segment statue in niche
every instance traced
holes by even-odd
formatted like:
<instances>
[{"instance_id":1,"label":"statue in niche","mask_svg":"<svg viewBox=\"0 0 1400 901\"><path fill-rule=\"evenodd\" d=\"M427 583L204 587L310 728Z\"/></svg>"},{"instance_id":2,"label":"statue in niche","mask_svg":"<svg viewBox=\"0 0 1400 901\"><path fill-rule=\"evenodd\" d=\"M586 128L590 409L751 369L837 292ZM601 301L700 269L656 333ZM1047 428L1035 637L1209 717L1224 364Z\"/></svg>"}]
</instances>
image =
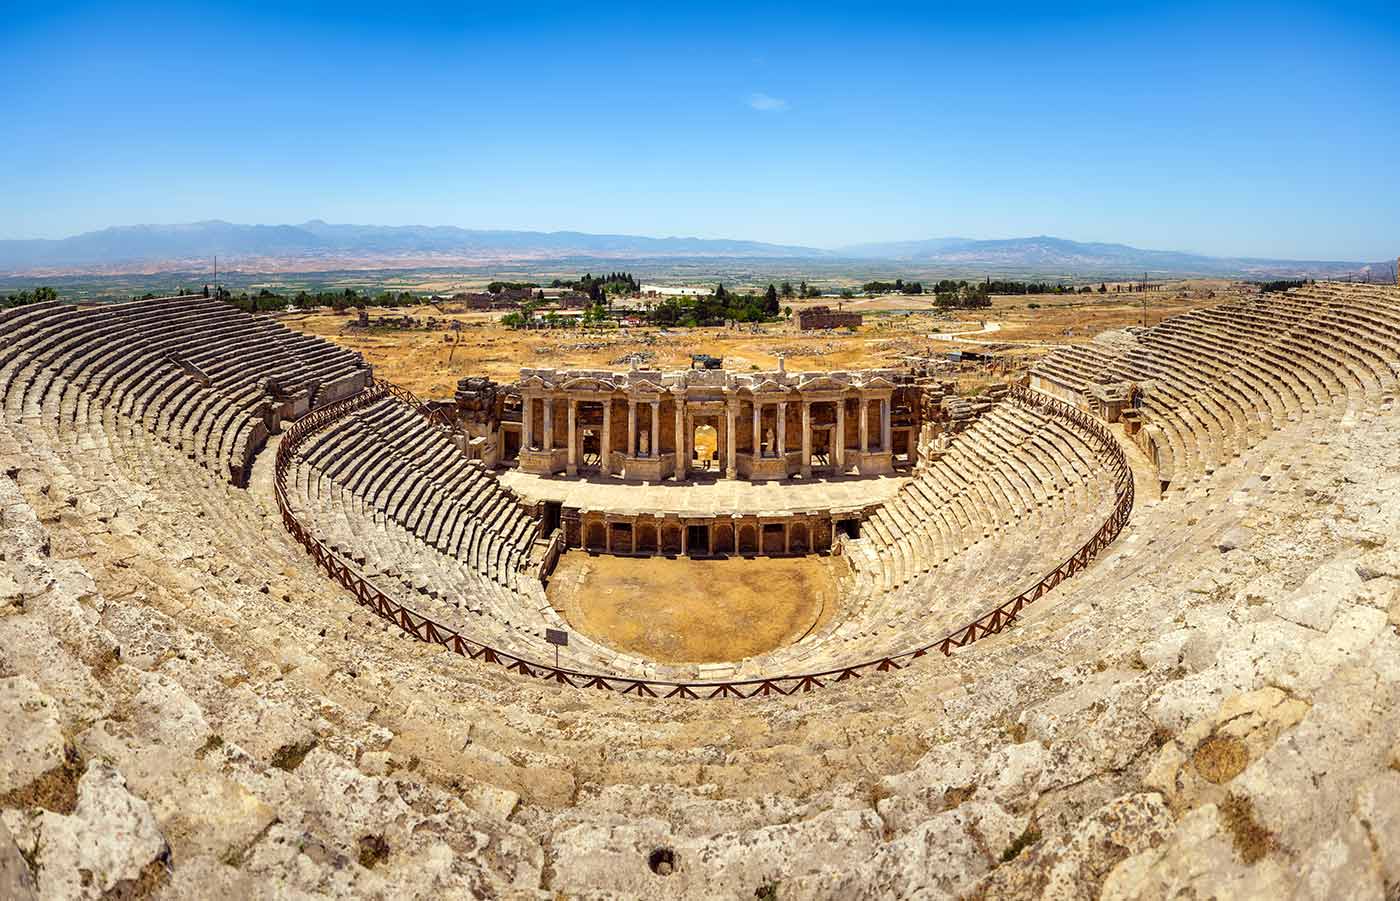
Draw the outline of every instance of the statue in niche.
<instances>
[{"instance_id":1,"label":"statue in niche","mask_svg":"<svg viewBox=\"0 0 1400 901\"><path fill-rule=\"evenodd\" d=\"M639 440L639 456L645 457L649 455L649 431L645 429L640 431Z\"/></svg>"},{"instance_id":2,"label":"statue in niche","mask_svg":"<svg viewBox=\"0 0 1400 901\"><path fill-rule=\"evenodd\" d=\"M777 447L773 429L770 428L765 431L765 456L772 457L777 456Z\"/></svg>"}]
</instances>

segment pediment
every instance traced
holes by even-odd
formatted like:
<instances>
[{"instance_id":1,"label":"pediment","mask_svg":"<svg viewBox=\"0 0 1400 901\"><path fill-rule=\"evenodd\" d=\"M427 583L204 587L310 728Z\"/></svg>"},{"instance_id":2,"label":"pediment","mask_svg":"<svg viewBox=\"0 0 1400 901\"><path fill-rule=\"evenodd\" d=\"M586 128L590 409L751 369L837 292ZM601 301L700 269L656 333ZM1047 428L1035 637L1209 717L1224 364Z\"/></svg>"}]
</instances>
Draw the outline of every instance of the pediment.
<instances>
[{"instance_id":1,"label":"pediment","mask_svg":"<svg viewBox=\"0 0 1400 901\"><path fill-rule=\"evenodd\" d=\"M788 389L780 383L771 379L765 379L761 382L750 386L750 391L755 394L770 393L786 393Z\"/></svg>"},{"instance_id":2,"label":"pediment","mask_svg":"<svg viewBox=\"0 0 1400 901\"><path fill-rule=\"evenodd\" d=\"M614 383L601 379L589 377L579 377L567 380L560 387L565 390L576 391L586 391L609 392L615 391L617 387Z\"/></svg>"},{"instance_id":3,"label":"pediment","mask_svg":"<svg viewBox=\"0 0 1400 901\"><path fill-rule=\"evenodd\" d=\"M846 383L837 381L827 376L823 375L803 381L797 386L799 391L807 392L826 391L837 391L844 390L851 386Z\"/></svg>"},{"instance_id":4,"label":"pediment","mask_svg":"<svg viewBox=\"0 0 1400 901\"><path fill-rule=\"evenodd\" d=\"M897 387L895 383L881 376L873 376L862 381L859 385L860 388L869 389L893 389Z\"/></svg>"},{"instance_id":5,"label":"pediment","mask_svg":"<svg viewBox=\"0 0 1400 901\"><path fill-rule=\"evenodd\" d=\"M521 379L518 383L519 388L523 390L528 389L536 389L553 390L555 387L554 383L547 380L538 375L532 375Z\"/></svg>"}]
</instances>

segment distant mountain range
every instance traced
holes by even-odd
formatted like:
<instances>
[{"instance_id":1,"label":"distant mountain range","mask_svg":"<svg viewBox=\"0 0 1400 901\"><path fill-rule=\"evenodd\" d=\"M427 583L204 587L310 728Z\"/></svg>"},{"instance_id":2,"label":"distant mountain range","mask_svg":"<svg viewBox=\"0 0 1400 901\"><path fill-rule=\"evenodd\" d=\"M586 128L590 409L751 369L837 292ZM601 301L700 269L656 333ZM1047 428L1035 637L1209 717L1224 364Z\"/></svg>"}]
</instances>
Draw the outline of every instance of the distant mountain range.
<instances>
[{"instance_id":1,"label":"distant mountain range","mask_svg":"<svg viewBox=\"0 0 1400 901\"><path fill-rule=\"evenodd\" d=\"M57 240L0 240L0 275L105 274L206 270L216 254L222 268L250 272L281 272L434 266L536 263L556 260L614 262L680 260L781 260L821 262L825 268L848 260L864 270L907 268L911 274L938 272L1033 277L1095 277L1099 276L1334 277L1389 270L1389 265L1342 261L1305 261L1214 257L1174 251L1146 250L1119 244L1085 243L1047 236L993 240L950 238L868 244L828 249L737 240L468 229L454 227L337 225L314 220L298 225L242 225L215 220L188 224L114 227Z\"/></svg>"}]
</instances>

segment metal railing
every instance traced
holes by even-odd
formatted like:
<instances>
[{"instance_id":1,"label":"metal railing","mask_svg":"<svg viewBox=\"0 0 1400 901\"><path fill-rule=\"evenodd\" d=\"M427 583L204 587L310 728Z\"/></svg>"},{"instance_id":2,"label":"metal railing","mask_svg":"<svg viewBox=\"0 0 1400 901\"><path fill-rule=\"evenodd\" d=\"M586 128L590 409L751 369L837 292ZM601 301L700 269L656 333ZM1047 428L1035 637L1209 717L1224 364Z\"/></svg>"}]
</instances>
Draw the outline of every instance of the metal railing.
<instances>
[{"instance_id":1,"label":"metal railing","mask_svg":"<svg viewBox=\"0 0 1400 901\"><path fill-rule=\"evenodd\" d=\"M921 647L817 672L723 681L666 681L576 670L543 663L479 642L392 599L321 541L293 512L287 490L287 473L301 441L355 410L391 395L415 404L417 398L402 388L377 380L363 392L309 414L286 430L276 454L275 494L285 527L332 579L353 594L358 603L419 641L436 644L466 658L500 666L518 675L574 688L603 690L634 697L702 699L767 697L805 692L879 673L903 669L933 651L950 656L954 650L1009 629L1024 609L1079 572L1112 543L1129 521L1134 501L1133 475L1121 446L1103 423L1067 403L1020 386L1013 387L1008 398L1067 422L1096 441L1098 458L1108 466L1116 481L1114 510L1086 543L1031 587L968 623ZM414 406L423 413L421 401Z\"/></svg>"}]
</instances>

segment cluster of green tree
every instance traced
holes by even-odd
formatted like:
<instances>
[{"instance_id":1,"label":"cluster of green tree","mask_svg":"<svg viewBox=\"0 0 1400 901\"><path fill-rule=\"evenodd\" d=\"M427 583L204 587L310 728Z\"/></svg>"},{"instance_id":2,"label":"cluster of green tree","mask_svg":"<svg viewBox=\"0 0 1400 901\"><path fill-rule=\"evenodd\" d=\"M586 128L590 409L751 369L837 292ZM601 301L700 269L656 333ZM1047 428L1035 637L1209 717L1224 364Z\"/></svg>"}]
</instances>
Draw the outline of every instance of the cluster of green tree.
<instances>
[{"instance_id":1,"label":"cluster of green tree","mask_svg":"<svg viewBox=\"0 0 1400 901\"><path fill-rule=\"evenodd\" d=\"M1060 294L1068 292L1073 293L1073 288L1067 289L1062 285L1057 284L995 280L989 280L985 282L989 294L1021 295L1032 294ZM940 286L945 282L939 282ZM936 290L942 290L941 286Z\"/></svg>"},{"instance_id":2,"label":"cluster of green tree","mask_svg":"<svg viewBox=\"0 0 1400 901\"><path fill-rule=\"evenodd\" d=\"M575 327L578 323L578 317L564 316L554 311L546 311L543 315L535 316L536 308L531 306L523 306L521 310L508 313L501 317L502 325L513 328L540 327L554 328L565 327Z\"/></svg>"},{"instance_id":3,"label":"cluster of green tree","mask_svg":"<svg viewBox=\"0 0 1400 901\"><path fill-rule=\"evenodd\" d=\"M31 290L23 290L15 294L0 295L0 308L10 308L35 303L57 300L57 291L51 287L43 286Z\"/></svg>"},{"instance_id":4,"label":"cluster of green tree","mask_svg":"<svg viewBox=\"0 0 1400 901\"><path fill-rule=\"evenodd\" d=\"M790 281L783 281L779 287L779 294L785 299L797 298L808 299L820 297L822 293L820 289L809 285L806 281L802 281L795 289Z\"/></svg>"},{"instance_id":5,"label":"cluster of green tree","mask_svg":"<svg viewBox=\"0 0 1400 901\"><path fill-rule=\"evenodd\" d=\"M942 309L969 309L989 307L991 303L990 281L981 283L970 283L965 280L955 280L944 279L931 286L930 293L934 293L935 305Z\"/></svg>"},{"instance_id":6,"label":"cluster of green tree","mask_svg":"<svg viewBox=\"0 0 1400 901\"><path fill-rule=\"evenodd\" d=\"M874 281L863 284L862 289L867 294L882 294L899 293L909 295L919 295L924 293L924 289L920 282L905 283L902 279L897 279L893 282Z\"/></svg>"},{"instance_id":7,"label":"cluster of green tree","mask_svg":"<svg viewBox=\"0 0 1400 901\"><path fill-rule=\"evenodd\" d=\"M540 287L539 283L529 282L517 282L493 281L487 285L487 292L494 294L498 294L508 290L534 289Z\"/></svg>"},{"instance_id":8,"label":"cluster of green tree","mask_svg":"<svg viewBox=\"0 0 1400 901\"><path fill-rule=\"evenodd\" d=\"M942 280L934 287L935 305L941 309L970 309L991 307L991 295L987 288L987 283L970 284L965 281Z\"/></svg>"},{"instance_id":9,"label":"cluster of green tree","mask_svg":"<svg viewBox=\"0 0 1400 901\"><path fill-rule=\"evenodd\" d=\"M777 319L783 313L777 287L771 283L763 294L745 293L731 293L720 282L712 295L682 298L668 297L650 311L649 318L652 323L663 326L707 326L722 325L729 322L762 322Z\"/></svg>"},{"instance_id":10,"label":"cluster of green tree","mask_svg":"<svg viewBox=\"0 0 1400 901\"><path fill-rule=\"evenodd\" d=\"M633 295L640 292L640 283L630 272L614 272L595 277L588 273L575 281L556 279L551 283L551 287L568 289L586 294L595 302L605 300L606 297L614 295Z\"/></svg>"},{"instance_id":11,"label":"cluster of green tree","mask_svg":"<svg viewBox=\"0 0 1400 901\"><path fill-rule=\"evenodd\" d=\"M1288 290L1305 286L1313 283L1312 280L1303 280L1278 280L1266 282L1260 284L1260 289L1262 293L1280 293Z\"/></svg>"},{"instance_id":12,"label":"cluster of green tree","mask_svg":"<svg viewBox=\"0 0 1400 901\"><path fill-rule=\"evenodd\" d=\"M294 307L298 309L329 307L337 311L368 306L387 307L400 307L420 304L422 299L409 292L383 292L372 296L368 291L361 293L352 288L337 291L299 292L291 296L276 293L264 288L254 294L243 292L235 296L225 288L218 288L214 294L245 312L279 312ZM206 285L205 296L211 296Z\"/></svg>"}]
</instances>

